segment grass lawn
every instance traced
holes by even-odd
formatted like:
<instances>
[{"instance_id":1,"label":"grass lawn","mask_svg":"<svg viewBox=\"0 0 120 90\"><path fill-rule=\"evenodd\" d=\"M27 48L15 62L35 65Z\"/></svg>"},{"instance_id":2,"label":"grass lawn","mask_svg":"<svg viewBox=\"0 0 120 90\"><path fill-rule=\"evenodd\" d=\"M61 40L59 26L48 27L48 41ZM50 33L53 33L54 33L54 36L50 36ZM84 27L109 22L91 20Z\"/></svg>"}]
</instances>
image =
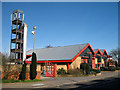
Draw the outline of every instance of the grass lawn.
<instances>
[{"instance_id":1,"label":"grass lawn","mask_svg":"<svg viewBox=\"0 0 120 90\"><path fill-rule=\"evenodd\" d=\"M25 81L19 80L13 80L7 79L9 80L2 80L2 83L9 83L22 82L34 82L41 81L45 81L43 80L36 79L34 80L23 80Z\"/></svg>"}]
</instances>

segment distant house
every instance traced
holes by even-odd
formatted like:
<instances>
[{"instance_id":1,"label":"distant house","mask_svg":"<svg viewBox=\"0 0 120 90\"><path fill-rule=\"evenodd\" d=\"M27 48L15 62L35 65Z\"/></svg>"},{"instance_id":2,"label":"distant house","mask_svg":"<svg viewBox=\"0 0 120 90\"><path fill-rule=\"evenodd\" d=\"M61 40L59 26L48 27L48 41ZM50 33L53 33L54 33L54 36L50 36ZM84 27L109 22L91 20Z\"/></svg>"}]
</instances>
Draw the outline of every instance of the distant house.
<instances>
[{"instance_id":1,"label":"distant house","mask_svg":"<svg viewBox=\"0 0 120 90\"><path fill-rule=\"evenodd\" d=\"M113 60L112 56L109 56L109 58L107 58L107 62L109 63L109 66L111 66L115 67L115 64Z\"/></svg>"},{"instance_id":2,"label":"distant house","mask_svg":"<svg viewBox=\"0 0 120 90\"><path fill-rule=\"evenodd\" d=\"M105 49L94 49L95 53L95 62L96 66L95 64L95 69L100 69L100 67L104 67L107 66L107 59L109 56L106 51Z\"/></svg>"},{"instance_id":3,"label":"distant house","mask_svg":"<svg viewBox=\"0 0 120 90\"><path fill-rule=\"evenodd\" d=\"M100 49L102 57L104 64L103 66L107 66L107 58L109 58L109 56L106 50L104 49Z\"/></svg>"}]
</instances>

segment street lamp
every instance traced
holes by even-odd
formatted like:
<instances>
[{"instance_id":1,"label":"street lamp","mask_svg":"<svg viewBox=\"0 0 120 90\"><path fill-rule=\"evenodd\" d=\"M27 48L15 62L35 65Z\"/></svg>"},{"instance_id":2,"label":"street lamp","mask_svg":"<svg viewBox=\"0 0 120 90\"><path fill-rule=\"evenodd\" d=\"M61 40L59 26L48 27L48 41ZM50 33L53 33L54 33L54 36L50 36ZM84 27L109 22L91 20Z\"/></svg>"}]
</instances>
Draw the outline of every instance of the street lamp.
<instances>
[{"instance_id":1,"label":"street lamp","mask_svg":"<svg viewBox=\"0 0 120 90\"><path fill-rule=\"evenodd\" d=\"M33 36L34 34L34 38L33 49L33 53L34 51L35 47L34 49L35 43L35 38L36 26L33 27L34 31L32 31Z\"/></svg>"}]
</instances>

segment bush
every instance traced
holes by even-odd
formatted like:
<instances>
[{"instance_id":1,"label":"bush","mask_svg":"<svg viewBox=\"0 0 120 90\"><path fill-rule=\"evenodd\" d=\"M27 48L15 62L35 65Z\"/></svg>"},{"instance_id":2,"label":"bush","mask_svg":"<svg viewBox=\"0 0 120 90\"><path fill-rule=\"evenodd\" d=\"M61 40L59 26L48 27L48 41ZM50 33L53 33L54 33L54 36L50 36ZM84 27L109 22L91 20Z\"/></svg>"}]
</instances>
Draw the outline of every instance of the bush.
<instances>
[{"instance_id":1,"label":"bush","mask_svg":"<svg viewBox=\"0 0 120 90\"><path fill-rule=\"evenodd\" d=\"M116 60L115 62L115 66L118 67L118 64Z\"/></svg>"},{"instance_id":2,"label":"bush","mask_svg":"<svg viewBox=\"0 0 120 90\"><path fill-rule=\"evenodd\" d=\"M25 61L22 67L22 70L20 74L20 79L24 81L26 77L26 67L27 63Z\"/></svg>"},{"instance_id":3,"label":"bush","mask_svg":"<svg viewBox=\"0 0 120 90\"><path fill-rule=\"evenodd\" d=\"M117 69L114 67L101 67L100 70L103 71L115 71Z\"/></svg>"},{"instance_id":4,"label":"bush","mask_svg":"<svg viewBox=\"0 0 120 90\"><path fill-rule=\"evenodd\" d=\"M87 63L82 63L80 66L80 68L84 71L84 75L90 74L90 65Z\"/></svg>"},{"instance_id":5,"label":"bush","mask_svg":"<svg viewBox=\"0 0 120 90\"><path fill-rule=\"evenodd\" d=\"M95 69L91 69L90 71L92 72L99 73L101 72L101 70Z\"/></svg>"},{"instance_id":6,"label":"bush","mask_svg":"<svg viewBox=\"0 0 120 90\"><path fill-rule=\"evenodd\" d=\"M115 71L117 69L114 67L108 67L108 70L111 71Z\"/></svg>"},{"instance_id":7,"label":"bush","mask_svg":"<svg viewBox=\"0 0 120 90\"><path fill-rule=\"evenodd\" d=\"M96 75L97 73L94 71L90 71L90 74L92 74Z\"/></svg>"},{"instance_id":8,"label":"bush","mask_svg":"<svg viewBox=\"0 0 120 90\"><path fill-rule=\"evenodd\" d=\"M100 67L100 70L103 71L109 71L108 67Z\"/></svg>"},{"instance_id":9,"label":"bush","mask_svg":"<svg viewBox=\"0 0 120 90\"><path fill-rule=\"evenodd\" d=\"M81 67L79 68L84 70L86 66L86 63L83 63L79 66Z\"/></svg>"},{"instance_id":10,"label":"bush","mask_svg":"<svg viewBox=\"0 0 120 90\"><path fill-rule=\"evenodd\" d=\"M86 74L90 74L90 65L88 64L86 64L86 69L85 67L86 73Z\"/></svg>"},{"instance_id":11,"label":"bush","mask_svg":"<svg viewBox=\"0 0 120 90\"><path fill-rule=\"evenodd\" d=\"M120 70L120 67L116 67L116 70Z\"/></svg>"},{"instance_id":12,"label":"bush","mask_svg":"<svg viewBox=\"0 0 120 90\"><path fill-rule=\"evenodd\" d=\"M30 79L32 80L36 78L37 72L36 70L37 66L36 62L37 60L36 55L33 51L32 56L32 62L30 66Z\"/></svg>"},{"instance_id":13,"label":"bush","mask_svg":"<svg viewBox=\"0 0 120 90\"><path fill-rule=\"evenodd\" d=\"M71 69L67 71L67 74L74 75L83 75L83 70L81 69Z\"/></svg>"},{"instance_id":14,"label":"bush","mask_svg":"<svg viewBox=\"0 0 120 90\"><path fill-rule=\"evenodd\" d=\"M109 62L107 62L107 67L109 67Z\"/></svg>"},{"instance_id":15,"label":"bush","mask_svg":"<svg viewBox=\"0 0 120 90\"><path fill-rule=\"evenodd\" d=\"M66 71L62 68L60 69L58 69L57 72L58 75L62 75L66 74Z\"/></svg>"}]
</instances>

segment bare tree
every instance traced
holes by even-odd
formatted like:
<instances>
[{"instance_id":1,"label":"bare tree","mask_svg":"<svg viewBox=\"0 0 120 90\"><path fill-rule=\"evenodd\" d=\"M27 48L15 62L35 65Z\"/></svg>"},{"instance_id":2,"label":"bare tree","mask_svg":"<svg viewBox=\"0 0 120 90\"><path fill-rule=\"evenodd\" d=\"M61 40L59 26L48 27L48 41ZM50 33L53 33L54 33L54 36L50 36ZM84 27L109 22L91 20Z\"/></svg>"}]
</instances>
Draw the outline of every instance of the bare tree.
<instances>
[{"instance_id":1,"label":"bare tree","mask_svg":"<svg viewBox=\"0 0 120 90\"><path fill-rule=\"evenodd\" d=\"M44 48L52 48L54 46L49 45Z\"/></svg>"},{"instance_id":2,"label":"bare tree","mask_svg":"<svg viewBox=\"0 0 120 90\"><path fill-rule=\"evenodd\" d=\"M4 54L1 53L0 56L2 58L2 74L3 74L3 79L8 79L9 76L12 76L13 74L14 73L14 79L16 77L16 75L18 75L19 72L17 71L21 70L19 65L11 65L11 61L13 61L13 58L9 56L8 53L4 53ZM15 73L14 72L15 72Z\"/></svg>"},{"instance_id":3,"label":"bare tree","mask_svg":"<svg viewBox=\"0 0 120 90\"><path fill-rule=\"evenodd\" d=\"M120 49L114 49L110 51L110 57L111 55L114 61L118 61L119 66L120 64Z\"/></svg>"}]
</instances>

